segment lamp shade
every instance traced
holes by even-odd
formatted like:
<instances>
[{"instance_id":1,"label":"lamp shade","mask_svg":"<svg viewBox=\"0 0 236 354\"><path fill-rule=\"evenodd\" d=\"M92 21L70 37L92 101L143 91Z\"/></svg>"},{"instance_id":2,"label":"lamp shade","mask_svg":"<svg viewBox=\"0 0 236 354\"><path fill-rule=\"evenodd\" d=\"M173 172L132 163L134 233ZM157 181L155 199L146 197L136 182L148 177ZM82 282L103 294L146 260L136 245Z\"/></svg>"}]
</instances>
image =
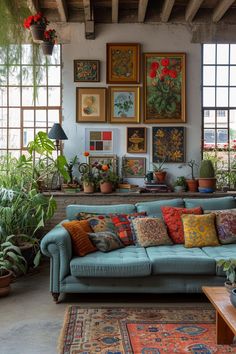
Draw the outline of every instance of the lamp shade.
<instances>
[{"instance_id":1,"label":"lamp shade","mask_svg":"<svg viewBox=\"0 0 236 354\"><path fill-rule=\"evenodd\" d=\"M48 134L48 136L50 139L61 140L68 140L68 138L65 133L63 129L60 124L61 123L54 123L53 127L50 130Z\"/></svg>"}]
</instances>

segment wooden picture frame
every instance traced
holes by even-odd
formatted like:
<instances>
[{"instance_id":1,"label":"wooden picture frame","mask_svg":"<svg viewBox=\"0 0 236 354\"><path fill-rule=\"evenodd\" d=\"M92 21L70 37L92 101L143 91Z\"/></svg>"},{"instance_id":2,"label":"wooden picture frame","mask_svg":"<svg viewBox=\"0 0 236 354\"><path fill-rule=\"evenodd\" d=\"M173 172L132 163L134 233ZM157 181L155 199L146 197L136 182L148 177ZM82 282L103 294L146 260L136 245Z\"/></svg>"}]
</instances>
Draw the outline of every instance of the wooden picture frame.
<instances>
[{"instance_id":1,"label":"wooden picture frame","mask_svg":"<svg viewBox=\"0 0 236 354\"><path fill-rule=\"evenodd\" d=\"M110 168L112 171L117 173L118 169L118 159L117 155L90 155L88 158L88 164L91 166L96 162L103 165L106 164L110 164L111 167Z\"/></svg>"},{"instance_id":2,"label":"wooden picture frame","mask_svg":"<svg viewBox=\"0 0 236 354\"><path fill-rule=\"evenodd\" d=\"M107 83L112 84L136 84L140 82L140 59L141 47L139 43L107 43L106 50L107 48L107 71L106 75Z\"/></svg>"},{"instance_id":3,"label":"wooden picture frame","mask_svg":"<svg viewBox=\"0 0 236 354\"><path fill-rule=\"evenodd\" d=\"M185 127L152 127L152 162L156 162L165 160L165 163L185 163Z\"/></svg>"},{"instance_id":4,"label":"wooden picture frame","mask_svg":"<svg viewBox=\"0 0 236 354\"><path fill-rule=\"evenodd\" d=\"M115 150L116 146L115 146L117 130L108 128L107 129L103 128L102 129L96 128L85 128L85 151L87 151L92 154L113 154Z\"/></svg>"},{"instance_id":5,"label":"wooden picture frame","mask_svg":"<svg viewBox=\"0 0 236 354\"><path fill-rule=\"evenodd\" d=\"M122 173L124 178L144 178L146 174L146 158L144 157L130 157L124 156L122 159Z\"/></svg>"},{"instance_id":6,"label":"wooden picture frame","mask_svg":"<svg viewBox=\"0 0 236 354\"><path fill-rule=\"evenodd\" d=\"M94 88L86 87L76 87L76 122L81 123L87 123L91 122L96 123L104 123L107 121L106 106L106 95L107 89L99 87Z\"/></svg>"},{"instance_id":7,"label":"wooden picture frame","mask_svg":"<svg viewBox=\"0 0 236 354\"><path fill-rule=\"evenodd\" d=\"M122 123L127 124L131 123L136 124L140 122L140 86L109 86L109 117L110 123L114 123L118 124Z\"/></svg>"},{"instance_id":8,"label":"wooden picture frame","mask_svg":"<svg viewBox=\"0 0 236 354\"><path fill-rule=\"evenodd\" d=\"M159 123L185 123L186 121L186 53L144 53L144 122L148 124Z\"/></svg>"},{"instance_id":9,"label":"wooden picture frame","mask_svg":"<svg viewBox=\"0 0 236 354\"><path fill-rule=\"evenodd\" d=\"M138 154L147 153L147 128L145 127L127 127L126 130L126 134L127 140L126 138L127 144L127 153L134 154Z\"/></svg>"},{"instance_id":10,"label":"wooden picture frame","mask_svg":"<svg viewBox=\"0 0 236 354\"><path fill-rule=\"evenodd\" d=\"M87 60L78 59L74 60L74 82L99 82L100 80L100 61L98 60Z\"/></svg>"}]
</instances>

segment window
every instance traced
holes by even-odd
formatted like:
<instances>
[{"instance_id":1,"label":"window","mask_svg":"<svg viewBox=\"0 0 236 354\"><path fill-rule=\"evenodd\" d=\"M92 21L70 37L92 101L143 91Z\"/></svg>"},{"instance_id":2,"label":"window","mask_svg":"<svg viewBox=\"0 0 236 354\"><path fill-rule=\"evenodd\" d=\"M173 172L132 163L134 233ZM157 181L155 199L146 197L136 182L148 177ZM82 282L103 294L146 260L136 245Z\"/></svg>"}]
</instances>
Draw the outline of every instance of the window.
<instances>
[{"instance_id":1,"label":"window","mask_svg":"<svg viewBox=\"0 0 236 354\"><path fill-rule=\"evenodd\" d=\"M17 157L26 150L27 145L39 131L48 131L54 123L61 121L61 50L60 45L54 46L53 56L44 57L41 53L38 45L24 45L20 46L12 45L8 47L0 47L0 154L2 155L8 152Z\"/></svg>"},{"instance_id":2,"label":"window","mask_svg":"<svg viewBox=\"0 0 236 354\"><path fill-rule=\"evenodd\" d=\"M204 44L203 47L203 105L203 157L208 157L212 158L216 165L218 171L229 173L230 172L236 174L236 149L236 45L232 44ZM228 178L228 183L231 183Z\"/></svg>"}]
</instances>

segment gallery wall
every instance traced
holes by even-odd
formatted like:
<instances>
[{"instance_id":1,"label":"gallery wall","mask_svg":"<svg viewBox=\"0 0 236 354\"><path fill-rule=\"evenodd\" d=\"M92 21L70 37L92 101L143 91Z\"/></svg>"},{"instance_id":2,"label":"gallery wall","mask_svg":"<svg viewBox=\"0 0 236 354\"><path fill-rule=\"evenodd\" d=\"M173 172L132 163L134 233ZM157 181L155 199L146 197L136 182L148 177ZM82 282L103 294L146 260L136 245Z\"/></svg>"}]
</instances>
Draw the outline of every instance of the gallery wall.
<instances>
[{"instance_id":1,"label":"gallery wall","mask_svg":"<svg viewBox=\"0 0 236 354\"><path fill-rule=\"evenodd\" d=\"M64 143L64 152L67 158L71 158L75 155L79 156L80 161L86 161L82 154L85 150L85 128L116 128L117 136L117 147L115 153L120 157L124 156L137 157L146 157L147 161L147 170L152 169L151 158L151 136L152 126L184 126L186 129L186 144L185 149L186 157L186 161L191 159L200 160L201 150L201 44L191 44L191 33L185 25L116 24L104 24L96 26L96 40L86 40L84 33L84 24L70 24L71 40L70 44L64 44L62 50L62 57L63 67L62 72L63 94L63 127L68 137L68 141ZM187 56L186 77L186 111L187 123L183 124L142 124L143 117L142 96L143 73L141 70L141 122L138 126L147 126L147 154L143 154L137 155L127 154L126 147L126 129L127 125L111 124L76 123L76 87L109 87L106 83L106 43L112 43L114 42L135 42L140 43L142 52L185 52ZM100 60L100 82L94 83L74 83L73 61L76 59L95 59ZM187 169L178 169L179 164L166 164L169 180L173 181L176 176L187 175L190 171ZM129 179L129 183L143 184L143 179Z\"/></svg>"}]
</instances>

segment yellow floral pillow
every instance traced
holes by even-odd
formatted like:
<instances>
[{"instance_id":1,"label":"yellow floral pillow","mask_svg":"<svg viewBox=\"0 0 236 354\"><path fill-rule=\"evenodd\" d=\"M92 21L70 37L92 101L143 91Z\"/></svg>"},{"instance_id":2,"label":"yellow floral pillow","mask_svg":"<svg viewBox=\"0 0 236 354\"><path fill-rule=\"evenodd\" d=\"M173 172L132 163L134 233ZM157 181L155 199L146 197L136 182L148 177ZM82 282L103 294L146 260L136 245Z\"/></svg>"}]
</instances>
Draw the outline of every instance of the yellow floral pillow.
<instances>
[{"instance_id":1,"label":"yellow floral pillow","mask_svg":"<svg viewBox=\"0 0 236 354\"><path fill-rule=\"evenodd\" d=\"M188 214L182 216L183 227L184 231L185 247L189 248L196 247L215 246L219 245L219 243L215 226L215 214L199 215L186 215Z\"/></svg>"}]
</instances>

